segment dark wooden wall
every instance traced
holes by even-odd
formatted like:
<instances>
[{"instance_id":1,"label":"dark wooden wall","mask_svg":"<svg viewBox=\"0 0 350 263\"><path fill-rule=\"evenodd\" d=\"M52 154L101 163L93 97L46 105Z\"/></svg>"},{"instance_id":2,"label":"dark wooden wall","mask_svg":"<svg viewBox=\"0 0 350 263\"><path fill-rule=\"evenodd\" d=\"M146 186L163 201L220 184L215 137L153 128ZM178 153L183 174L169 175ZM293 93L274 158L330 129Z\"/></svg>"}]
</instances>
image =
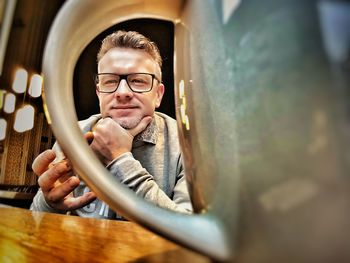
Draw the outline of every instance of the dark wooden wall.
<instances>
[{"instance_id":1,"label":"dark wooden wall","mask_svg":"<svg viewBox=\"0 0 350 263\"><path fill-rule=\"evenodd\" d=\"M56 14L64 1L56 0L18 0L16 6L5 56L3 71L0 77L0 88L3 93L11 92L16 95L16 110L27 103L35 108L34 128L29 131L21 133L14 131L13 127L16 111L9 114L0 109L1 118L7 120L6 138L0 142L0 202L8 203L8 199L12 199L11 204L20 204L19 200L30 200L36 188L37 177L33 173L31 167L33 159L42 151L52 146L52 133L48 125L44 115L41 97L33 99L26 92L23 94L17 94L12 91L12 83L16 69L23 68L28 71L28 76L41 73L41 64L43 51L47 35L53 20Z\"/></svg>"}]
</instances>

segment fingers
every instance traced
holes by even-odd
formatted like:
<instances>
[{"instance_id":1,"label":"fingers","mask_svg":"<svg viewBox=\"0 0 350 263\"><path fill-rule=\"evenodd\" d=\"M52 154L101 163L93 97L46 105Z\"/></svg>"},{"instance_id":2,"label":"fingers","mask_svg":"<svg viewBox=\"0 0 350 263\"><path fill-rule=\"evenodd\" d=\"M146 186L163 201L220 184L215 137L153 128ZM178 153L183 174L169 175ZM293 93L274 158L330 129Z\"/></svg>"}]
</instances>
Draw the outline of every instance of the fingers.
<instances>
[{"instance_id":1,"label":"fingers","mask_svg":"<svg viewBox=\"0 0 350 263\"><path fill-rule=\"evenodd\" d=\"M59 199L57 202L51 201L46 198L46 200L50 205L52 207L59 210L69 211L79 209L87 205L93 201L97 198L96 194L92 192L88 192L78 197L74 197L72 193L71 193L63 198L65 199Z\"/></svg>"},{"instance_id":2,"label":"fingers","mask_svg":"<svg viewBox=\"0 0 350 263\"><path fill-rule=\"evenodd\" d=\"M45 185L45 187L41 186L41 188L45 197L46 201L53 207L55 203L59 203L62 202L65 198L69 196L72 191L78 186L79 186L80 181L77 176L72 176L64 182L54 187L46 187L50 185Z\"/></svg>"},{"instance_id":3,"label":"fingers","mask_svg":"<svg viewBox=\"0 0 350 263\"><path fill-rule=\"evenodd\" d=\"M95 194L91 192L75 198L72 193L75 188L79 186L80 182L79 178L77 176L73 176L73 172L68 160L62 160L61 162L57 163L52 166L39 177L38 182L46 201L51 207L62 210L72 210L80 208L91 202L96 198Z\"/></svg>"},{"instance_id":4,"label":"fingers","mask_svg":"<svg viewBox=\"0 0 350 263\"><path fill-rule=\"evenodd\" d=\"M70 197L64 200L63 205L62 203L63 209L61 210L74 210L78 209L87 205L93 201L97 198L96 194L92 192L88 192L81 196L77 197Z\"/></svg>"},{"instance_id":5,"label":"fingers","mask_svg":"<svg viewBox=\"0 0 350 263\"><path fill-rule=\"evenodd\" d=\"M145 116L136 127L133 128L127 131L134 137L141 132L146 129L146 128L150 123L152 121L152 117L150 116Z\"/></svg>"},{"instance_id":6,"label":"fingers","mask_svg":"<svg viewBox=\"0 0 350 263\"><path fill-rule=\"evenodd\" d=\"M43 192L47 192L54 188L57 181L64 182L68 180L69 175L73 174L72 173L72 169L68 161L64 160L52 166L45 172L39 176L38 183L41 188ZM74 179L72 179L71 183L74 184L76 183ZM70 177L73 178L75 177Z\"/></svg>"},{"instance_id":7,"label":"fingers","mask_svg":"<svg viewBox=\"0 0 350 263\"><path fill-rule=\"evenodd\" d=\"M134 128L130 129L126 129L121 126L118 122L108 117L98 121L93 130L94 137L93 141L90 145L92 149L97 155L102 162L107 165L113 160L117 158L121 155L127 152L131 152L134 137L141 132L146 129L146 128L152 120L152 116L144 116L141 120Z\"/></svg>"},{"instance_id":8,"label":"fingers","mask_svg":"<svg viewBox=\"0 0 350 263\"><path fill-rule=\"evenodd\" d=\"M50 150L46 150L39 155L37 156L32 165L32 168L35 174L40 175L45 172L48 168L49 164L56 158L56 155L54 151Z\"/></svg>"},{"instance_id":9,"label":"fingers","mask_svg":"<svg viewBox=\"0 0 350 263\"><path fill-rule=\"evenodd\" d=\"M48 204L54 208L62 210L71 210L78 209L92 202L96 197L95 193L90 192L78 197L73 197L73 190L80 185L80 179L74 175L69 159L64 159L56 163L53 163L57 156L53 150L46 150L35 159L32 166L33 171L39 176L38 183ZM91 132L84 135L89 144L93 139L93 135Z\"/></svg>"}]
</instances>

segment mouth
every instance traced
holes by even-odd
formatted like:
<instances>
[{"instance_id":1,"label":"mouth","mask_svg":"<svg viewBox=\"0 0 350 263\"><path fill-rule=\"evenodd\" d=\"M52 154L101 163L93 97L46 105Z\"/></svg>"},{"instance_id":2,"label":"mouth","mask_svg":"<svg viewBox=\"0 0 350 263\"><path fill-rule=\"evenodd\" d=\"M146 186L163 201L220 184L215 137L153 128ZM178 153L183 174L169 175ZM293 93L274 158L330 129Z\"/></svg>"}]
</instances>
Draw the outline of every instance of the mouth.
<instances>
[{"instance_id":1,"label":"mouth","mask_svg":"<svg viewBox=\"0 0 350 263\"><path fill-rule=\"evenodd\" d=\"M125 117L133 115L135 111L138 107L131 105L117 105L119 106L112 107L111 110L111 115L117 117Z\"/></svg>"},{"instance_id":2,"label":"mouth","mask_svg":"<svg viewBox=\"0 0 350 263\"><path fill-rule=\"evenodd\" d=\"M138 107L131 105L120 105L118 106L112 107L113 110L130 110L135 109Z\"/></svg>"},{"instance_id":3,"label":"mouth","mask_svg":"<svg viewBox=\"0 0 350 263\"><path fill-rule=\"evenodd\" d=\"M118 107L114 109L121 110L129 110L136 109L136 107Z\"/></svg>"}]
</instances>

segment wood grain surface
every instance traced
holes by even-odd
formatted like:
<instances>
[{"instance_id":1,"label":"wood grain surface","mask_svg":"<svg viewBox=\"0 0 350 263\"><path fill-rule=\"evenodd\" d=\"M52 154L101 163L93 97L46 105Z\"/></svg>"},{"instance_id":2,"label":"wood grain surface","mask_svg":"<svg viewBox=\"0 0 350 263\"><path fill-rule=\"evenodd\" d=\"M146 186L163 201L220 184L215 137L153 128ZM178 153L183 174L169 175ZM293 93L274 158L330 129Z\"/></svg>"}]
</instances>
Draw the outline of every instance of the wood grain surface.
<instances>
[{"instance_id":1,"label":"wood grain surface","mask_svg":"<svg viewBox=\"0 0 350 263\"><path fill-rule=\"evenodd\" d=\"M0 262L122 262L211 262L208 258L174 244L131 222L108 220L80 218L80 217L28 211L24 209L0 206Z\"/></svg>"}]
</instances>

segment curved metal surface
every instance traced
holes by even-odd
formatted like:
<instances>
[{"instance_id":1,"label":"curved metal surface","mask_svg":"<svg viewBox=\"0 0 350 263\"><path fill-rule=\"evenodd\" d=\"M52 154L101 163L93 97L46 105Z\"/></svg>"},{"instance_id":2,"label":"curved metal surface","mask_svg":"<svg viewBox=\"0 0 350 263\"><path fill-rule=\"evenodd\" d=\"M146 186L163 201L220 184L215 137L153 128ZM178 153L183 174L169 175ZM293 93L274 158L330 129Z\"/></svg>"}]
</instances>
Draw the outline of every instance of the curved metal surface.
<instances>
[{"instance_id":1,"label":"curved metal surface","mask_svg":"<svg viewBox=\"0 0 350 263\"><path fill-rule=\"evenodd\" d=\"M73 102L72 81L75 64L84 47L98 34L109 27L119 22L134 18L148 17L175 21L179 19L183 1L165 1L147 0L124 1L106 0L102 1L88 0L81 1L75 0L70 0L63 6L55 20L50 32L45 49L43 63L43 71L45 82L45 90L44 99L53 131L60 145L67 157L71 160L76 171L97 195L114 209L119 211L126 217L170 239L218 260L226 260L231 257L226 238L223 235L224 229L220 222L210 214L193 216L180 215L157 207L136 196L134 193L117 182L100 163L86 143L77 124L77 120Z\"/></svg>"},{"instance_id":2,"label":"curved metal surface","mask_svg":"<svg viewBox=\"0 0 350 263\"><path fill-rule=\"evenodd\" d=\"M180 124L182 145L188 146L184 151L187 168L193 173L192 189L202 189L194 195L203 200L207 207L228 229L227 235L235 240L236 244L230 240L231 249L236 249L235 262L350 262L350 252L348 243L350 215L350 173L349 70L350 48L348 35L349 31L350 6L343 1L268 0L244 0L233 13L224 7L236 1L216 1L190 0L186 6L181 21L184 25L176 31L184 36L185 42L178 40L177 56L183 59L177 67L178 107L182 107L184 122ZM239 219L237 228L234 224L238 213ZM229 17L223 17L224 13L232 13ZM237 202L239 196L239 208Z\"/></svg>"}]
</instances>

